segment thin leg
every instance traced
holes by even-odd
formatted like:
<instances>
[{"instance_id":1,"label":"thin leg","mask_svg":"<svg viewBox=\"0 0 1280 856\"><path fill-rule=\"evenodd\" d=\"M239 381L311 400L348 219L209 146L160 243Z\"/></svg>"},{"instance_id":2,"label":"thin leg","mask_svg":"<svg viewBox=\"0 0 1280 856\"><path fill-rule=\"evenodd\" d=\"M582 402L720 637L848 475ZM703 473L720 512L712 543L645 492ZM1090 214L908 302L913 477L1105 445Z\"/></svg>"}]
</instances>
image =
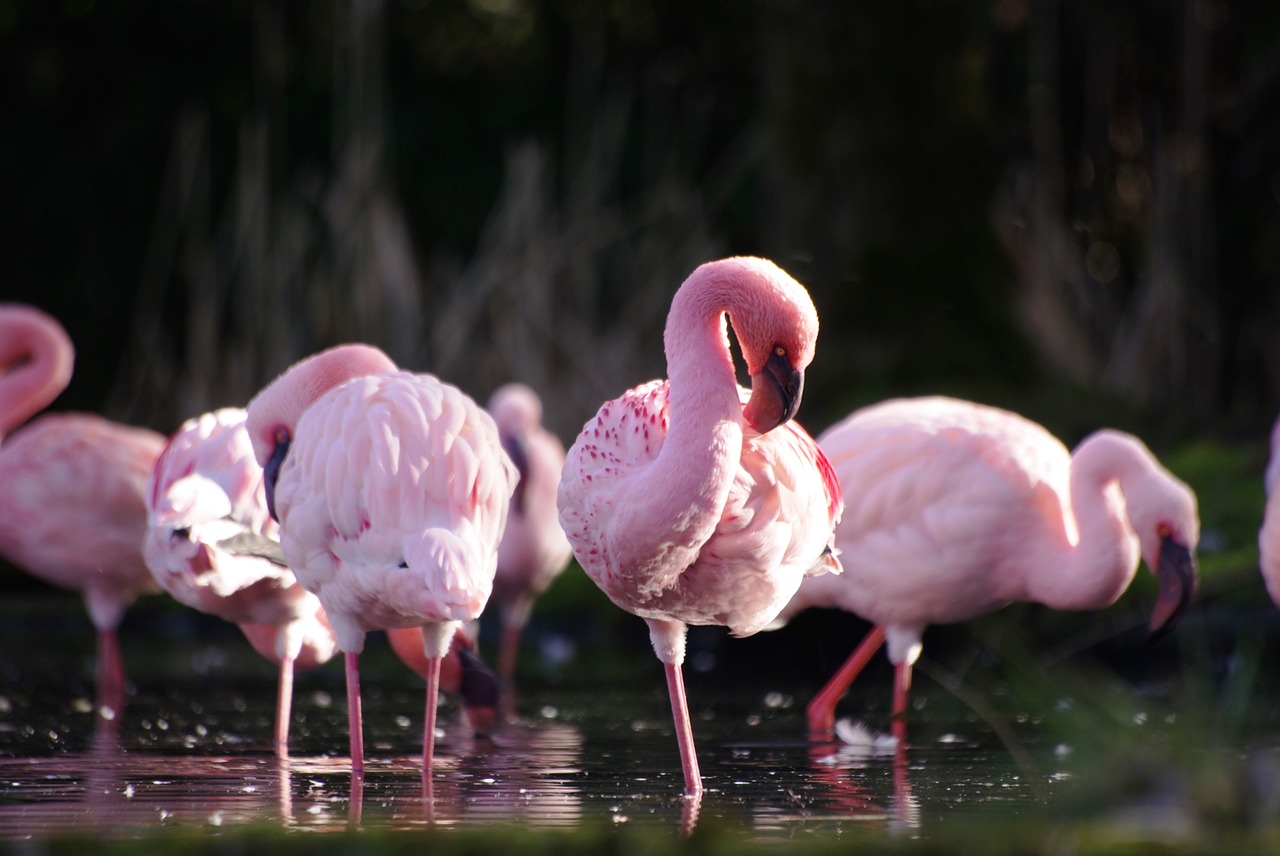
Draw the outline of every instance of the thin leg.
<instances>
[{"instance_id":1,"label":"thin leg","mask_svg":"<svg viewBox=\"0 0 1280 856\"><path fill-rule=\"evenodd\" d=\"M358 669L358 654L354 652L345 652L345 661L349 728L350 754L353 777L363 777L364 769L361 700Z\"/></svg>"},{"instance_id":2,"label":"thin leg","mask_svg":"<svg viewBox=\"0 0 1280 856\"><path fill-rule=\"evenodd\" d=\"M853 681L884 642L884 627L876 625L872 629L822 689L808 704L807 713L811 740L830 740L834 737L835 707Z\"/></svg>"},{"instance_id":3,"label":"thin leg","mask_svg":"<svg viewBox=\"0 0 1280 856\"><path fill-rule=\"evenodd\" d=\"M441 658L435 657L428 660L428 667L424 723L423 746L423 776L426 783L430 783L433 767L434 747L441 665Z\"/></svg>"},{"instance_id":4,"label":"thin leg","mask_svg":"<svg viewBox=\"0 0 1280 856\"><path fill-rule=\"evenodd\" d=\"M896 664L893 698L893 709L891 721L891 729L893 734L898 740L900 745L905 743L906 737L906 723L907 705L912 676L912 663L907 663Z\"/></svg>"},{"instance_id":5,"label":"thin leg","mask_svg":"<svg viewBox=\"0 0 1280 856\"><path fill-rule=\"evenodd\" d=\"M503 626L500 645L498 666L504 719L509 719L514 712L514 684L516 664L523 627L518 624L507 623Z\"/></svg>"},{"instance_id":6,"label":"thin leg","mask_svg":"<svg viewBox=\"0 0 1280 856\"><path fill-rule=\"evenodd\" d=\"M687 702L680 664L664 663L676 734L686 786L685 793L687 797L701 798L703 787L693 741L692 729L687 706Z\"/></svg>"},{"instance_id":7,"label":"thin leg","mask_svg":"<svg viewBox=\"0 0 1280 856\"><path fill-rule=\"evenodd\" d=\"M288 758L288 740L290 725L294 670L294 660L289 657L283 657L280 663L278 683L278 694L274 736L276 757L283 759Z\"/></svg>"},{"instance_id":8,"label":"thin leg","mask_svg":"<svg viewBox=\"0 0 1280 856\"><path fill-rule=\"evenodd\" d=\"M99 629L97 633L97 683L98 703L100 715L116 718L122 713L124 697L124 672L117 634L114 629Z\"/></svg>"}]
</instances>

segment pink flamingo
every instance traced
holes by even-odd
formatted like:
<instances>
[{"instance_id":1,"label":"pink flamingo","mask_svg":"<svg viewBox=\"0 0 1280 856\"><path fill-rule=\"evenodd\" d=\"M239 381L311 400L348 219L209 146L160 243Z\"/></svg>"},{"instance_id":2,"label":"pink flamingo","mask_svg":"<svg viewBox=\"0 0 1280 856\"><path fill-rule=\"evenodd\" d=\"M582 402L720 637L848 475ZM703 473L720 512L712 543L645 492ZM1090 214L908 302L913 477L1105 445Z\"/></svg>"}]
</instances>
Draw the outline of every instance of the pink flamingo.
<instances>
[{"instance_id":1,"label":"pink flamingo","mask_svg":"<svg viewBox=\"0 0 1280 856\"><path fill-rule=\"evenodd\" d=\"M246 411L239 408L223 408L185 421L169 441L154 468L148 490L149 521L143 552L155 580L180 603L239 625L254 648L279 668L274 740L276 755L287 757L294 668L313 668L326 662L337 653L337 642L317 597L303 589L281 556L278 529L267 510L262 467L256 462L245 425Z\"/></svg>"},{"instance_id":2,"label":"pink flamingo","mask_svg":"<svg viewBox=\"0 0 1280 856\"><path fill-rule=\"evenodd\" d=\"M474 641L463 625L456 630L447 653L440 663L439 687L442 692L458 696L473 733L479 736L489 736L498 725L499 680L476 652ZM416 628L389 628L386 633L393 651L406 666L423 678L430 678L431 662L424 649L421 632Z\"/></svg>"},{"instance_id":3,"label":"pink flamingo","mask_svg":"<svg viewBox=\"0 0 1280 856\"><path fill-rule=\"evenodd\" d=\"M1264 483L1267 498L1263 524L1259 533L1260 569L1270 596L1275 604L1280 604L1280 418L1273 426L1270 442L1270 456Z\"/></svg>"},{"instance_id":4,"label":"pink flamingo","mask_svg":"<svg viewBox=\"0 0 1280 856\"><path fill-rule=\"evenodd\" d=\"M688 624L726 625L739 637L757 632L774 619L806 575L840 571L831 548L833 529L842 507L839 485L819 447L792 419L800 403L804 369L813 358L819 320L806 290L771 261L733 257L696 268L675 295L667 320L665 342L669 380L646 383L605 404L583 428L568 455L559 492L560 520L586 574L620 607L647 620L654 650L665 669L687 795L696 799L703 792L681 673ZM750 393L738 388L725 325L726 313L739 342L753 384Z\"/></svg>"},{"instance_id":5,"label":"pink flamingo","mask_svg":"<svg viewBox=\"0 0 1280 856\"><path fill-rule=\"evenodd\" d=\"M558 519L556 496L565 458L565 448L556 436L541 426L542 405L537 395L526 385L511 383L498 388L489 399L488 410L496 422L502 442L519 473L519 481L511 500L507 524L500 547L491 603L496 603L501 612L502 634L499 656L499 674L509 699L512 691L520 637L531 613L533 602L566 567L571 557L571 548Z\"/></svg>"},{"instance_id":6,"label":"pink flamingo","mask_svg":"<svg viewBox=\"0 0 1280 856\"><path fill-rule=\"evenodd\" d=\"M295 364L259 393L248 406L248 429L257 459L265 468L268 506L279 521L284 557L303 585L319 597L345 656L352 771L362 776L364 763L357 659L368 630L420 626L426 655L430 661L424 731L424 782L430 786L441 659L447 653L459 623L478 618L491 591L497 552L516 475L501 445L492 419L461 391L431 376L400 371L382 351L361 344L331 348Z\"/></svg>"},{"instance_id":7,"label":"pink flamingo","mask_svg":"<svg viewBox=\"0 0 1280 856\"><path fill-rule=\"evenodd\" d=\"M1159 580L1159 593L1150 624L1156 633L1171 628L1188 606L1198 586L1193 555L1199 532L1196 498L1187 486L1166 471L1137 438L1112 430L1095 431L1071 453L1044 428L1014 413L965 401L934 397L894 400L859 410L818 437L845 489L858 494L836 529L836 542L847 572L841 579L807 579L780 617L786 618L810 606L837 606L875 623L870 633L807 708L813 739L831 739L836 702L884 641L895 670L893 733L902 741L912 667L922 650L922 633L928 624L966 621L1016 601L1033 601L1056 609L1087 610L1109 606L1126 590L1142 558Z\"/></svg>"},{"instance_id":8,"label":"pink flamingo","mask_svg":"<svg viewBox=\"0 0 1280 856\"><path fill-rule=\"evenodd\" d=\"M113 718L123 705L124 675L117 632L125 611L139 595L159 591L140 554L146 523L145 487L152 467L165 442L159 433L115 423L89 413L49 413L11 434L19 426L52 402L70 381L75 348L59 322L33 307L0 303L0 462L0 554L45 582L81 593L97 635L97 691L103 715Z\"/></svg>"}]
</instances>

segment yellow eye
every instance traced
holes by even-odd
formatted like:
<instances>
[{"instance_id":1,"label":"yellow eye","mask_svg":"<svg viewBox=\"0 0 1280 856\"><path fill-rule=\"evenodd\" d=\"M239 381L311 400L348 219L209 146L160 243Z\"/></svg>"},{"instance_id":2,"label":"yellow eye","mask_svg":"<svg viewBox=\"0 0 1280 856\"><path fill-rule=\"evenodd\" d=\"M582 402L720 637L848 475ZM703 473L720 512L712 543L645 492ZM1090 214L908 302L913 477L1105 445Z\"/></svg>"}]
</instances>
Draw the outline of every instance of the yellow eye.
<instances>
[{"instance_id":1,"label":"yellow eye","mask_svg":"<svg viewBox=\"0 0 1280 856\"><path fill-rule=\"evenodd\" d=\"M774 354L780 357L785 357L787 353L786 348L780 345L776 346L775 345Z\"/></svg>"},{"instance_id":2,"label":"yellow eye","mask_svg":"<svg viewBox=\"0 0 1280 856\"><path fill-rule=\"evenodd\" d=\"M1157 527L1157 535L1162 538L1169 537L1172 533L1172 527L1167 523L1161 522Z\"/></svg>"}]
</instances>

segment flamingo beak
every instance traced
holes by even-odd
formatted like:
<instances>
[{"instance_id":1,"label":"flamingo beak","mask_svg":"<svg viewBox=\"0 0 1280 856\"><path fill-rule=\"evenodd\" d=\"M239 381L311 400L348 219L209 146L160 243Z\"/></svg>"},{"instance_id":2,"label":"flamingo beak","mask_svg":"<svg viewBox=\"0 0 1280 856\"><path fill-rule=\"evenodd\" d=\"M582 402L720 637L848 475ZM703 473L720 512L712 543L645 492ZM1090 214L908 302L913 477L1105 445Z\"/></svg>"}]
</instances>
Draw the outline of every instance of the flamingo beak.
<instances>
[{"instance_id":1,"label":"flamingo beak","mask_svg":"<svg viewBox=\"0 0 1280 856\"><path fill-rule=\"evenodd\" d=\"M799 408L803 390L804 373L792 365L783 350L776 347L759 373L751 375L752 389L750 398L743 412L744 420L761 435L770 431L794 417Z\"/></svg>"},{"instance_id":2,"label":"flamingo beak","mask_svg":"<svg viewBox=\"0 0 1280 856\"><path fill-rule=\"evenodd\" d=\"M461 666L461 678L459 690L460 699L470 725L477 736L487 736L494 731L498 723L499 684L497 678L484 662L472 651L464 648L456 652Z\"/></svg>"},{"instance_id":3,"label":"flamingo beak","mask_svg":"<svg viewBox=\"0 0 1280 856\"><path fill-rule=\"evenodd\" d=\"M525 486L529 472L529 460L525 444L519 436L508 436L504 435L501 439L501 443L517 470L519 478L512 497L513 508L518 513L523 513L524 509Z\"/></svg>"},{"instance_id":4,"label":"flamingo beak","mask_svg":"<svg viewBox=\"0 0 1280 856\"><path fill-rule=\"evenodd\" d=\"M1197 589L1197 573L1194 558L1188 548L1178 543L1169 535L1162 537L1159 560L1155 572L1159 588L1156 603L1150 619L1151 642L1158 639L1175 626L1194 599Z\"/></svg>"},{"instance_id":5,"label":"flamingo beak","mask_svg":"<svg viewBox=\"0 0 1280 856\"><path fill-rule=\"evenodd\" d=\"M276 442L271 454L264 467L264 485L267 505L270 516L274 520L279 521L275 505L275 489L279 476L280 469L286 459L290 445L290 440L287 433L283 431L278 431L275 438Z\"/></svg>"}]
</instances>

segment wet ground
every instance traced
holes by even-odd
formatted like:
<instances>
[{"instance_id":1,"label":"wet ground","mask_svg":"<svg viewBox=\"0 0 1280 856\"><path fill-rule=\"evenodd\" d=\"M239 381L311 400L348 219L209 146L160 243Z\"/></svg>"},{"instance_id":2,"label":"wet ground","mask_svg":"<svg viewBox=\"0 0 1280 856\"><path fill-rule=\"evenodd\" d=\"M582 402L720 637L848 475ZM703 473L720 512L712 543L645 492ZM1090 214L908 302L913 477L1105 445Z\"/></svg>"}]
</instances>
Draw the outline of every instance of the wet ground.
<instances>
[{"instance_id":1,"label":"wet ground","mask_svg":"<svg viewBox=\"0 0 1280 856\"><path fill-rule=\"evenodd\" d=\"M1040 702L1022 706L997 682L975 690L947 686L945 673L917 679L909 747L897 747L885 735L886 671L842 705L841 741L816 744L805 739L804 702L785 670L728 683L713 680L714 670L688 669L690 705L706 791L700 803L686 801L664 685L656 665L619 681L536 683L521 689L516 719L489 738L470 737L455 702L444 699L430 796L424 794L421 763L422 684L370 640L365 698L367 773L361 783L349 775L341 669L337 661L297 679L289 759L279 760L269 751L275 675L233 634L170 633L162 618L125 641L131 693L122 716L103 720L92 700L92 645L77 617L46 624L39 607L4 617L0 666L0 842L82 832L115 837L167 827L212 829L264 824L290 829L477 827L506 823L533 828L646 827L676 831L707 825L729 826L762 840L871 831L936 840L957 824L990 817L1060 816L1078 810L1078 784L1085 770L1063 721L1092 701L1065 684ZM1141 784L1102 811L1148 812L1143 823L1163 825L1184 815L1181 802L1197 785L1146 770ZM1159 743L1178 718L1156 705L1144 713L1139 690L1137 713L1124 712L1122 724ZM1274 747L1253 747L1253 755L1275 759Z\"/></svg>"}]
</instances>

